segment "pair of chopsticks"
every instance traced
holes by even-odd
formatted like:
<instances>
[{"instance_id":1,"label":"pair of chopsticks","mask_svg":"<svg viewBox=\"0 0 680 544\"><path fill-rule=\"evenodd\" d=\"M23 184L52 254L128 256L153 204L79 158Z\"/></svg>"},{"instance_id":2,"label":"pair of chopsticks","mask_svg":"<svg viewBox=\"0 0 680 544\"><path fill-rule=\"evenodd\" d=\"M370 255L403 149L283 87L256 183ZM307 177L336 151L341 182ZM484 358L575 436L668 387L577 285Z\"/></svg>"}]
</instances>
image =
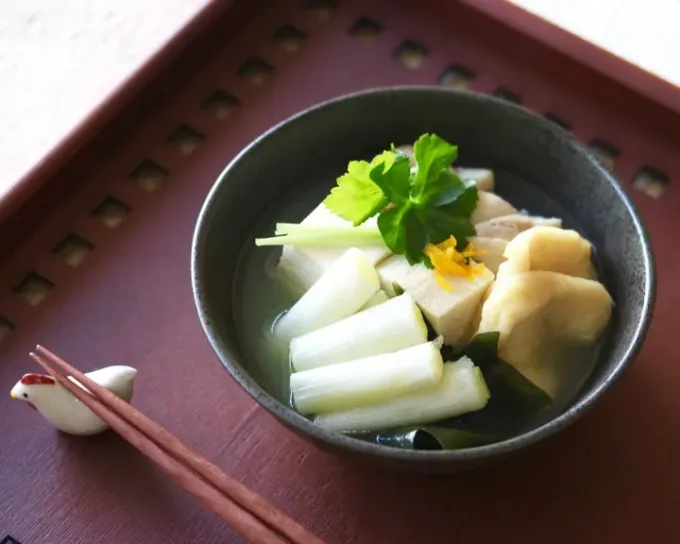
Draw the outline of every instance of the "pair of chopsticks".
<instances>
[{"instance_id":1,"label":"pair of chopsticks","mask_svg":"<svg viewBox=\"0 0 680 544\"><path fill-rule=\"evenodd\" d=\"M42 346L38 345L35 353L29 354L39 365L92 411L96 415L173 479L178 484L254 544L326 544L322 540L279 510L271 503L219 469L207 459L152 420L105 388L95 383L82 373ZM65 376L71 376L90 391L85 391Z\"/></svg>"}]
</instances>

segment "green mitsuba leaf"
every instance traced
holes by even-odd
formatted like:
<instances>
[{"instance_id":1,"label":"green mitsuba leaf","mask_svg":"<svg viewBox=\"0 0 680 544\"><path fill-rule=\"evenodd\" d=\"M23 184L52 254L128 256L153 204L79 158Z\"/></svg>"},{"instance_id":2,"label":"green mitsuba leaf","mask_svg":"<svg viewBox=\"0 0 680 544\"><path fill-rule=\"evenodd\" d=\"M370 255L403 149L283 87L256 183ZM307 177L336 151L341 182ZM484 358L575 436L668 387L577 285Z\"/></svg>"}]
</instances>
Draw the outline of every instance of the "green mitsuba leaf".
<instances>
[{"instance_id":1,"label":"green mitsuba leaf","mask_svg":"<svg viewBox=\"0 0 680 544\"><path fill-rule=\"evenodd\" d=\"M378 227L388 248L395 253L404 254L411 264L415 264L420 261L420 254L427 241L427 231L419 219L415 208L408 202L403 205L387 210L378 217Z\"/></svg>"},{"instance_id":2,"label":"green mitsuba leaf","mask_svg":"<svg viewBox=\"0 0 680 544\"><path fill-rule=\"evenodd\" d=\"M385 162L378 162L370 171L369 175L371 180L387 197L390 201L396 205L402 205L409 201L410 179L410 160L403 154L401 154L389 163ZM394 154L387 152L390 156L391 154L394 158Z\"/></svg>"},{"instance_id":3,"label":"green mitsuba leaf","mask_svg":"<svg viewBox=\"0 0 680 544\"><path fill-rule=\"evenodd\" d=\"M449 214L464 218L469 222L469 218L472 214L477 206L478 200L478 190L475 182L471 180L466 180L461 182L461 185L454 190L447 193L442 192L433 205Z\"/></svg>"},{"instance_id":4,"label":"green mitsuba leaf","mask_svg":"<svg viewBox=\"0 0 680 544\"><path fill-rule=\"evenodd\" d=\"M337 179L337 185L324 200L324 204L334 213L358 226L379 212L389 203L389 199L377 185L370 178L371 165L365 161L351 161L348 166L348 171Z\"/></svg>"},{"instance_id":5,"label":"green mitsuba leaf","mask_svg":"<svg viewBox=\"0 0 680 544\"><path fill-rule=\"evenodd\" d=\"M329 209L357 226L379 213L377 224L385 244L393 253L404 255L410 264L422 263L431 268L430 260L423 254L427 243L437 244L454 235L460 248L464 247L468 238L476 233L470 219L478 199L476 184L472 181L463 181L449 167L457 156L457 147L450 144L435 134L424 134L414 143L414 157L417 164L415 174L411 174L411 165L408 157L393 147L379 154L369 163L365 161L354 161L349 163L347 173L337 179L337 185L324 202Z\"/></svg>"},{"instance_id":6,"label":"green mitsuba leaf","mask_svg":"<svg viewBox=\"0 0 680 544\"><path fill-rule=\"evenodd\" d=\"M448 169L457 157L457 147L450 144L435 134L422 134L414 145L414 155L418 168L413 182L412 197L416 200L421 200L427 192L427 187L439 174L443 169Z\"/></svg>"}]
</instances>

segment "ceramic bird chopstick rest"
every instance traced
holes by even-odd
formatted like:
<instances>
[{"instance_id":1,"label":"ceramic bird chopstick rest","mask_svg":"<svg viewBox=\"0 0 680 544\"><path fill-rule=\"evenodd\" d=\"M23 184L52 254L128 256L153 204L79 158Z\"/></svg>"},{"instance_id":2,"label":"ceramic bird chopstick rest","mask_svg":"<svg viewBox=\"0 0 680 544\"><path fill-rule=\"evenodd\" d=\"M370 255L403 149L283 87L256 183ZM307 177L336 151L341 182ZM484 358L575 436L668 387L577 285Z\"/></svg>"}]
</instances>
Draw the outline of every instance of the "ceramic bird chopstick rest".
<instances>
[{"instance_id":1,"label":"ceramic bird chopstick rest","mask_svg":"<svg viewBox=\"0 0 680 544\"><path fill-rule=\"evenodd\" d=\"M48 375L30 373L23 376L12 389L10 394L12 398L26 402L40 413L58 429L66 433L76 435L92 435L100 433L108 429L107 425L88 408L53 378ZM107 389L128 403L131 399L133 392L133 383L137 373L136 369L128 366L117 365L99 369L85 374L89 379ZM71 381L84 388L81 384L71 377Z\"/></svg>"}]
</instances>

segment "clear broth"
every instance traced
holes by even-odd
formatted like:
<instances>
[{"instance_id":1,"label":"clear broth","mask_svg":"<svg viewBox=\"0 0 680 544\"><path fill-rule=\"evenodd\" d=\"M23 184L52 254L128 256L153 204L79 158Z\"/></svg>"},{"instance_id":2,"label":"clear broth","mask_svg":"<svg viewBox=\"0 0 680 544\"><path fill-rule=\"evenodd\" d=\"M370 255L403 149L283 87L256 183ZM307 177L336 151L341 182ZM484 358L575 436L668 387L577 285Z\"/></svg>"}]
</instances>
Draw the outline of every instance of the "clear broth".
<instances>
[{"instance_id":1,"label":"clear broth","mask_svg":"<svg viewBox=\"0 0 680 544\"><path fill-rule=\"evenodd\" d=\"M236 286L235 309L237 328L247 369L251 375L266 391L280 402L293 408L289 386L291 371L288 352L272 344L270 334L276 318L293 305L296 299L276 277L276 267L282 248L255 247L253 238L272 236L277 222L299 222L314 209L327 193L329 188L326 184L320 184L309 189L296 192L294 197L273 207L259 222L239 261ZM594 368L599 350L599 344L585 349L564 349L557 365L559 369L556 378L559 384L558 393L550 409L532 417L510 422L504 416L512 407L494 402L493 393L489 404L483 410L439 423L490 434L500 440L520 433L548 421L564 410L584 384ZM520 209L524 208L534 214L561 217L565 228L578 228L564 210L543 193L512 176L499 176L497 171L497 192ZM376 433L356 436L362 440L376 441ZM507 196L502 189L505 184L512 186L511 196Z\"/></svg>"}]
</instances>

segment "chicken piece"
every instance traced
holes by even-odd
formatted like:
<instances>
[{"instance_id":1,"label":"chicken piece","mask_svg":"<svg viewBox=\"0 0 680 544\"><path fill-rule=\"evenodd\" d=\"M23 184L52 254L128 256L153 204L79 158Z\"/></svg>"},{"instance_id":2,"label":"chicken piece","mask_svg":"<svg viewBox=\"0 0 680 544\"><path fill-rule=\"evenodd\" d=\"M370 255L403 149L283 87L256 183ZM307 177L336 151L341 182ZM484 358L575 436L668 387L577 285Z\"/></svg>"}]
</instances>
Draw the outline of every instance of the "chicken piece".
<instances>
[{"instance_id":1,"label":"chicken piece","mask_svg":"<svg viewBox=\"0 0 680 544\"><path fill-rule=\"evenodd\" d=\"M493 192L495 185L494 173L492 170L477 168L467 168L459 167L454 169L457 174L461 179L472 180L476 183L478 189L481 191Z\"/></svg>"},{"instance_id":2,"label":"chicken piece","mask_svg":"<svg viewBox=\"0 0 680 544\"><path fill-rule=\"evenodd\" d=\"M526 215L519 214L524 217L528 217L530 219L532 224L531 227L538 226L546 226L558 228L562 228L562 219L553 217L547 218L547 217Z\"/></svg>"},{"instance_id":3,"label":"chicken piece","mask_svg":"<svg viewBox=\"0 0 680 544\"><path fill-rule=\"evenodd\" d=\"M494 193L480 190L478 193L478 202L476 207L471 216L471 222L475 225L488 221L494 218L515 214L519 211L506 201Z\"/></svg>"},{"instance_id":4,"label":"chicken piece","mask_svg":"<svg viewBox=\"0 0 680 544\"><path fill-rule=\"evenodd\" d=\"M558 218L548 218L519 214L514 214L497 217L480 223L475 225L477 236L489 238L495 238L511 240L521 232L537 226L550 226L558 228L562 228L562 221Z\"/></svg>"},{"instance_id":5,"label":"chicken piece","mask_svg":"<svg viewBox=\"0 0 680 544\"><path fill-rule=\"evenodd\" d=\"M596 281L555 272L531 271L511 275L497 280L482 308L482 315L479 332L499 331L500 335L499 344L499 357L511 364L527 378L554 398L559 389L558 374L558 365L570 363L565 358L572 348L580 348L594 343L603 332L611 316L613 301L604 286Z\"/></svg>"},{"instance_id":6,"label":"chicken piece","mask_svg":"<svg viewBox=\"0 0 680 544\"><path fill-rule=\"evenodd\" d=\"M453 345L459 345L465 341L469 332L470 324L474 317L484 295L494 279L493 273L484 267L483 272L471 279L463 277L446 275L445 279L451 285L451 291L444 290L434 277L434 272L423 265L419 264L414 266L403 276L397 282L415 301L436 332L443 337L446 344Z\"/></svg>"},{"instance_id":7,"label":"chicken piece","mask_svg":"<svg viewBox=\"0 0 680 544\"><path fill-rule=\"evenodd\" d=\"M499 238L490 238L478 236L469 238L475 249L484 251L484 254L473 258L474 260L485 264L488 269L495 275L497 273L500 266L505 260L504 253L508 244L507 240Z\"/></svg>"},{"instance_id":8,"label":"chicken piece","mask_svg":"<svg viewBox=\"0 0 680 544\"><path fill-rule=\"evenodd\" d=\"M309 289L321 276L327 268L335 262L347 249L346 247L306 247L284 246L280 260L277 267L277 271L281 279L296 293L302 293ZM331 227L336 226L351 226L350 222L331 212L322 202L300 224ZM366 254L374 266L392 254L384 244L360 248ZM363 225L372 226L377 225L377 217L371 217Z\"/></svg>"},{"instance_id":9,"label":"chicken piece","mask_svg":"<svg viewBox=\"0 0 680 544\"><path fill-rule=\"evenodd\" d=\"M546 271L557 272L571 276L592 279L597 277L596 271L591 259L592 247L589 241L580 236L577 232L549 226L538 226L530 229L519 234L507 244L504 254L507 261L500 266L496 277L500 278L506 275L532 271Z\"/></svg>"}]
</instances>

